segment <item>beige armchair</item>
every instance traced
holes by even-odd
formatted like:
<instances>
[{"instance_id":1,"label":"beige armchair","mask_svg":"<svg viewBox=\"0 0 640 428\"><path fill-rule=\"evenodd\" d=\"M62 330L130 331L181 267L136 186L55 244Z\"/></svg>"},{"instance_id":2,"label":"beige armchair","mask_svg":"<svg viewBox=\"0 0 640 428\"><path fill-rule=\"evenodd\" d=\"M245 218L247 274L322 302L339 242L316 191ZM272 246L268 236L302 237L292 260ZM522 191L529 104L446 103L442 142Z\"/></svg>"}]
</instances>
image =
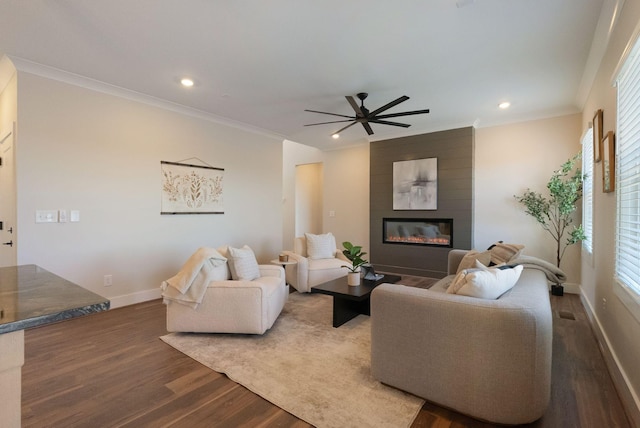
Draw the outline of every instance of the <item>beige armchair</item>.
<instances>
[{"instance_id":1,"label":"beige armchair","mask_svg":"<svg viewBox=\"0 0 640 428\"><path fill-rule=\"evenodd\" d=\"M226 260L205 271L195 279L201 281L206 290L200 303L196 306L176 301L180 299L168 299L165 291L163 295L167 309L167 332L227 333L260 334L271 328L288 300L289 288L285 282L285 272L281 266L269 265L257 265L258 277L251 279L232 279L230 264ZM226 259L230 258L227 246L217 249L219 255Z\"/></svg>"},{"instance_id":2,"label":"beige armchair","mask_svg":"<svg viewBox=\"0 0 640 428\"><path fill-rule=\"evenodd\" d=\"M330 233L319 235L306 234L303 236L295 238L293 251L285 251L284 253L288 255L290 261L296 261L296 264L286 266L286 281L291 285L299 292L310 292L312 287L328 281L342 277L347 275L348 270L342 266L351 266L350 262L336 246L335 237ZM318 242L324 249L324 251L317 252ZM310 238L313 242L308 242Z\"/></svg>"}]
</instances>

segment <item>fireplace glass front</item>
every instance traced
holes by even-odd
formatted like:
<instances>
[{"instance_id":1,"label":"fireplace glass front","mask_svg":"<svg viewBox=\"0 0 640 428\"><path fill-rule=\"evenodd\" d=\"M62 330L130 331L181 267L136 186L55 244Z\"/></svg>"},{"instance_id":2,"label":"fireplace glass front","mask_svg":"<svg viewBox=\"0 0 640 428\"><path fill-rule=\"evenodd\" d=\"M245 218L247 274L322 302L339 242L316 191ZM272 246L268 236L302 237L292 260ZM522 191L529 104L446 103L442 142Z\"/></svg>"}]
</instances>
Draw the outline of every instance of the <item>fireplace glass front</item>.
<instances>
[{"instance_id":1,"label":"fireplace glass front","mask_svg":"<svg viewBox=\"0 0 640 428\"><path fill-rule=\"evenodd\" d=\"M453 219L403 219L383 218L383 243L448 247L452 248L453 244Z\"/></svg>"}]
</instances>

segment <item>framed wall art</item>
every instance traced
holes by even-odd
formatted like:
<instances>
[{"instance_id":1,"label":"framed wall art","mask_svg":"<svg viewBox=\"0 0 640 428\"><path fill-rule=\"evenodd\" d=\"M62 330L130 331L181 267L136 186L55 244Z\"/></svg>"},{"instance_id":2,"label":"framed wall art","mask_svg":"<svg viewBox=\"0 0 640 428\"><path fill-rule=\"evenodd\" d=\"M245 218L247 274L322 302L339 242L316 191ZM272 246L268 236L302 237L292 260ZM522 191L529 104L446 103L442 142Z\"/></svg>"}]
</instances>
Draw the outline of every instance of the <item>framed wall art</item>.
<instances>
[{"instance_id":1,"label":"framed wall art","mask_svg":"<svg viewBox=\"0 0 640 428\"><path fill-rule=\"evenodd\" d=\"M223 203L223 179L224 169L207 166L161 161L161 177L162 183L161 214L224 214Z\"/></svg>"},{"instance_id":2,"label":"framed wall art","mask_svg":"<svg viewBox=\"0 0 640 428\"><path fill-rule=\"evenodd\" d=\"M594 162L600 162L602 154L603 124L603 109L598 109L595 114L593 120L593 150Z\"/></svg>"},{"instance_id":3,"label":"framed wall art","mask_svg":"<svg viewBox=\"0 0 640 428\"><path fill-rule=\"evenodd\" d=\"M609 131L602 141L602 147L603 151L602 153L603 183L603 192L607 193L615 191L615 136L613 131Z\"/></svg>"},{"instance_id":4,"label":"framed wall art","mask_svg":"<svg viewBox=\"0 0 640 428\"><path fill-rule=\"evenodd\" d=\"M437 210L437 158L428 158L423 159L393 162L393 210Z\"/></svg>"}]
</instances>

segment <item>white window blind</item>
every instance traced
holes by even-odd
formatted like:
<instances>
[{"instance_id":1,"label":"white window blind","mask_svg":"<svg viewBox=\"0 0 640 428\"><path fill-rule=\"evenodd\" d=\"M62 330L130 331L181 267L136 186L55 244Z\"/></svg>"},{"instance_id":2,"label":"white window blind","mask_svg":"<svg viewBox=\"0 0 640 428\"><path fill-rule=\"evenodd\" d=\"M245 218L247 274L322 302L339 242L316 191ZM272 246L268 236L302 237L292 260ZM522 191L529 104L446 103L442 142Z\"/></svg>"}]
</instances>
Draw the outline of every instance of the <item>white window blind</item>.
<instances>
[{"instance_id":1,"label":"white window blind","mask_svg":"<svg viewBox=\"0 0 640 428\"><path fill-rule=\"evenodd\" d=\"M616 239L616 258L615 273L617 281L637 296L640 296L640 43L636 40L635 45L626 60L616 81L618 92L617 107L616 166L617 210Z\"/></svg>"},{"instance_id":2,"label":"white window blind","mask_svg":"<svg viewBox=\"0 0 640 428\"><path fill-rule=\"evenodd\" d=\"M592 240L593 230L593 177L594 173L593 134L593 128L589 126L582 140L582 172L585 177L583 183L583 198L582 223L586 238L582 243L584 249L590 253L593 252Z\"/></svg>"}]
</instances>

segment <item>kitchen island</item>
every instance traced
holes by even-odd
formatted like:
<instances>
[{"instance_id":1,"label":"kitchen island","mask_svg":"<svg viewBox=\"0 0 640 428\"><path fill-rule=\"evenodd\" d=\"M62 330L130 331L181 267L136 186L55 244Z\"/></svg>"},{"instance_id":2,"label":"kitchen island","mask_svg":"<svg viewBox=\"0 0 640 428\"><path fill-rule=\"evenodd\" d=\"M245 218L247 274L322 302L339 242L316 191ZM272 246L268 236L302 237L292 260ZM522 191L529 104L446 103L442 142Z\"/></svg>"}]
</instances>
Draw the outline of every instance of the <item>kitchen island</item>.
<instances>
[{"instance_id":1,"label":"kitchen island","mask_svg":"<svg viewBox=\"0 0 640 428\"><path fill-rule=\"evenodd\" d=\"M110 309L110 303L107 299L83 288L36 265L24 265L0 268L0 428L8 428L21 427L21 368L24 362L24 329L35 327Z\"/></svg>"}]
</instances>

